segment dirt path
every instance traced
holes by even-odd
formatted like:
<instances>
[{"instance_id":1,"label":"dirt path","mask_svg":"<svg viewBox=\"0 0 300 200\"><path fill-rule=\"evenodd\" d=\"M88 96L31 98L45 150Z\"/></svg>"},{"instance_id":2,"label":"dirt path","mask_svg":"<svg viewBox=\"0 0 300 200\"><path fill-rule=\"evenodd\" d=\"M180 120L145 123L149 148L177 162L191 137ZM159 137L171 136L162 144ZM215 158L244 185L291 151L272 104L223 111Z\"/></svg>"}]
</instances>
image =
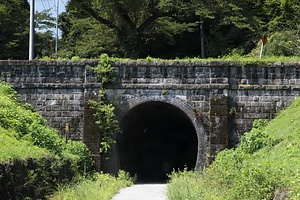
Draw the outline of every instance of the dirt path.
<instances>
[{"instance_id":1,"label":"dirt path","mask_svg":"<svg viewBox=\"0 0 300 200\"><path fill-rule=\"evenodd\" d=\"M121 189L118 194L115 195L112 200L167 200L166 193L166 188L167 184L138 184L130 187Z\"/></svg>"}]
</instances>

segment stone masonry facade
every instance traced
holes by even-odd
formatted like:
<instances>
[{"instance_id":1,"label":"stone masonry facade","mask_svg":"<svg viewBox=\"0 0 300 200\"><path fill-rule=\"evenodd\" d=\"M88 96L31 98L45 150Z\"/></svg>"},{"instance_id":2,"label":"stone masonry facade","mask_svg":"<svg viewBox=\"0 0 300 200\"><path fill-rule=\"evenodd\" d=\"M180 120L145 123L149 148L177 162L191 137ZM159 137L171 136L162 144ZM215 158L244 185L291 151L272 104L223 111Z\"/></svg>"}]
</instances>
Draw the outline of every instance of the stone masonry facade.
<instances>
[{"instance_id":1,"label":"stone masonry facade","mask_svg":"<svg viewBox=\"0 0 300 200\"><path fill-rule=\"evenodd\" d=\"M251 129L253 119L272 119L280 111L289 105L300 93L300 62L283 62L252 64L242 64L237 62L217 61L142 61L115 61L113 65L116 70L116 79L114 83L106 85L108 99L118 102L117 118L121 121L123 116L136 105L153 101L161 101L172 104L187 113L195 127L199 143L198 162L199 167L210 161L215 153L227 147L233 147L237 145L242 134ZM0 71L2 80L12 84L19 94L24 102L29 103L47 119L50 125L58 130L65 137L76 140L83 140L89 147L96 157L100 143L100 137L92 117L93 111L88 108L88 99L96 99L100 86L95 75L88 66L96 66L98 62L93 60L81 61L8 61L0 61ZM67 123L69 127L69 132L65 128Z\"/></svg>"}]
</instances>

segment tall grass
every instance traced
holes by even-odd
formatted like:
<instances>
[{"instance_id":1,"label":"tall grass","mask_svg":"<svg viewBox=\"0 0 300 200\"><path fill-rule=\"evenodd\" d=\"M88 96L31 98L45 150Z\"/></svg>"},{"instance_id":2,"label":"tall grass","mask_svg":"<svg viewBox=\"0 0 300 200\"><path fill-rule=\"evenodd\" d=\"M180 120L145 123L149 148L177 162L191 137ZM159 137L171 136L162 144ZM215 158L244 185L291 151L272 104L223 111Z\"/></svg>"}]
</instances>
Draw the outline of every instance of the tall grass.
<instances>
[{"instance_id":1,"label":"tall grass","mask_svg":"<svg viewBox=\"0 0 300 200\"><path fill-rule=\"evenodd\" d=\"M98 173L95 174L91 177L86 178L82 178L76 181L72 184L66 186L62 186L56 193L48 198L51 200L83 200L81 199L90 200L97 199L106 200L110 200L121 188L129 186L133 184L133 180L128 174L123 171L119 171L118 177L114 177L108 174Z\"/></svg>"},{"instance_id":2,"label":"tall grass","mask_svg":"<svg viewBox=\"0 0 300 200\"><path fill-rule=\"evenodd\" d=\"M19 159L34 158L39 158L46 157L50 156L50 152L48 150L35 146L32 145L29 141L23 140L18 140L15 138L10 136L11 132L8 131L1 127L0 128L0 162L5 161L10 161L15 159Z\"/></svg>"},{"instance_id":3,"label":"tall grass","mask_svg":"<svg viewBox=\"0 0 300 200\"><path fill-rule=\"evenodd\" d=\"M230 200L239 199L280 199L284 198L291 199L300 199L300 116L300 97L292 105L282 112L274 119L267 123L262 123L262 120L257 121L254 125L252 130L244 135L238 148L229 150L224 150L217 155L215 161L203 172L188 172L184 171L177 174L173 173L169 184L167 193L169 200L178 200L183 199L187 200L200 199L226 199Z\"/></svg>"}]
</instances>

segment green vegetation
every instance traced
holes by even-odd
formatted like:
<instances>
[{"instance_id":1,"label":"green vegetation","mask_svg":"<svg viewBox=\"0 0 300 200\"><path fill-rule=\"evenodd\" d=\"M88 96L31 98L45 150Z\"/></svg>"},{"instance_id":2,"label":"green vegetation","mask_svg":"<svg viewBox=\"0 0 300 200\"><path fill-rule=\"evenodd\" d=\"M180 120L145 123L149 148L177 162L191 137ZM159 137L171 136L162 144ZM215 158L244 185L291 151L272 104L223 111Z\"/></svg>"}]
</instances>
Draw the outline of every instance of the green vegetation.
<instances>
[{"instance_id":1,"label":"green vegetation","mask_svg":"<svg viewBox=\"0 0 300 200\"><path fill-rule=\"evenodd\" d=\"M115 178L107 174L93 174L93 163L90 157L90 152L84 143L80 141L71 141L65 142L61 137L57 131L47 126L46 122L29 104L22 104L17 93L7 83L0 83L0 174L0 184L8 186L0 189L0 198L8 199L13 198L20 198L37 199L42 198L54 192L58 188L62 189L52 199L82 199L110 199L121 187L125 187L131 185L133 181L126 172L120 171L117 178ZM101 152L105 153L115 141L112 133L119 130L117 122L114 118L114 106L106 100L104 87L101 89L99 97L100 101L91 101L90 104L95 111L95 115L102 134ZM101 56L99 65L94 69L97 74L100 81L103 84L113 81L113 71L110 58L105 54ZM20 188L16 192L14 188ZM13 168L17 165L17 169ZM2 169L6 169L5 173Z\"/></svg>"},{"instance_id":2,"label":"green vegetation","mask_svg":"<svg viewBox=\"0 0 300 200\"><path fill-rule=\"evenodd\" d=\"M203 36L205 57L217 57L229 54L237 48L240 55L247 55L261 46L258 43L263 35L268 35L269 41L265 48L271 47L263 54L270 56L288 56L299 55L299 15L300 11L299 0L267 0L263 1L241 0L199 0L193 1L171 0L139 0L134 2L126 0L113 0L109 2L102 0L81 1L70 0L65 11L61 16L62 39L63 47L59 53L63 57L79 56L83 58L95 58L102 53L107 53L111 56L137 58L145 58L149 56L163 58L179 58L200 56L201 50L201 36Z\"/></svg>"},{"instance_id":3,"label":"green vegetation","mask_svg":"<svg viewBox=\"0 0 300 200\"><path fill-rule=\"evenodd\" d=\"M300 165L300 149L299 145L300 141L300 98L297 98L290 107L280 113L276 118L269 122L259 120L254 123L251 131L247 133L242 137L240 145L236 149L224 150L217 155L214 162L203 171L199 172L190 172L185 170L181 172L170 174L171 180L168 186L168 196L170 200L187 199L231 199L280 199L284 197L291 199L300 199L300 171L298 166Z\"/></svg>"},{"instance_id":4,"label":"green vegetation","mask_svg":"<svg viewBox=\"0 0 300 200\"><path fill-rule=\"evenodd\" d=\"M51 153L45 149L40 148L36 146L33 146L29 141L23 140L19 140L15 138L10 136L11 132L1 127L0 128L0 133L1 131L0 138L0 147L1 145L0 152L0 161L7 161L17 159L26 159L32 157L36 158L38 159L43 157L47 157L51 155Z\"/></svg>"},{"instance_id":5,"label":"green vegetation","mask_svg":"<svg viewBox=\"0 0 300 200\"><path fill-rule=\"evenodd\" d=\"M32 111L32 109L29 104L22 105L15 91L8 85L2 83L0 90L0 110L1 108L0 117L0 127L8 130L10 136L20 140L25 140L34 145L39 147L44 148L54 153L58 154L62 153L63 147L63 141L60 137L56 131L46 126L46 121L36 112Z\"/></svg>"},{"instance_id":6,"label":"green vegetation","mask_svg":"<svg viewBox=\"0 0 300 200\"><path fill-rule=\"evenodd\" d=\"M114 69L111 64L113 58L109 58L107 54L101 54L99 64L93 69L96 73L99 81L102 85L100 89L97 101L95 100L90 100L89 103L90 107L95 111L94 117L95 116L97 120L96 123L99 127L101 135L101 142L100 153L106 153L111 147L111 145L115 143L114 133L116 133L119 131L118 122L115 118L114 109L115 111L115 106L111 102L106 99L106 92L103 84L111 82L114 80Z\"/></svg>"},{"instance_id":7,"label":"green vegetation","mask_svg":"<svg viewBox=\"0 0 300 200\"><path fill-rule=\"evenodd\" d=\"M113 177L107 174L99 173L94 174L92 177L82 179L70 185L60 188L59 191L48 199L55 200L72 200L93 199L110 200L114 194L118 192L121 188L129 186L133 184L132 178L130 178L129 174L124 172L125 171L120 171L117 177Z\"/></svg>"},{"instance_id":8,"label":"green vegetation","mask_svg":"<svg viewBox=\"0 0 300 200\"><path fill-rule=\"evenodd\" d=\"M66 9L59 17L59 26L62 32L62 38L58 41L59 47L58 57L65 58L70 58L78 56L82 58L96 58L103 53L118 57L143 58L149 56L168 59L191 57L198 57L203 53L208 57L218 58L228 55L234 51L241 55L253 55L259 53L260 46L259 42L263 35L268 36L268 42L265 46L264 56L299 56L300 4L298 0L266 0L262 1L244 0L196 0L192 1L174 0L138 0L134 1L126 0L112 0L108 1L102 0L69 0L66 5ZM0 59L27 59L27 46L29 30L29 2L22 0L0 1L0 28L1 32L0 43ZM35 15L35 21L36 29L41 30L35 32L35 57L51 57L51 51L49 47L49 40L56 41L51 28L54 24L54 19L49 13L49 9Z\"/></svg>"},{"instance_id":9,"label":"green vegetation","mask_svg":"<svg viewBox=\"0 0 300 200\"><path fill-rule=\"evenodd\" d=\"M57 185L68 182L75 176L83 175L91 171L93 166L89 151L83 143L78 141L70 141L66 144L57 131L47 126L45 120L27 104L21 103L17 94L8 84L0 83L0 174L0 183L7 186L0 189L0 197L5 199L26 197L31 198L41 198L46 194L54 191ZM18 192L13 188L19 188Z\"/></svg>"},{"instance_id":10,"label":"green vegetation","mask_svg":"<svg viewBox=\"0 0 300 200\"><path fill-rule=\"evenodd\" d=\"M0 50L1 48L0 56L0 60L5 59L28 59L29 27L30 17L30 8L29 1L25 0L11 0L9 1L0 1ZM50 10L43 10L45 11L35 13L35 53L36 57L50 56L49 44L50 40L55 40L53 37L53 30L50 29L55 27L55 19L49 15Z\"/></svg>"},{"instance_id":11,"label":"green vegetation","mask_svg":"<svg viewBox=\"0 0 300 200\"><path fill-rule=\"evenodd\" d=\"M42 118L38 112L33 111L32 107L28 104L23 104L21 103L17 94L9 85L4 83L0 83L0 120L1 136L6 138L10 137L12 139L6 140L14 143L19 141L21 145L16 145L19 147L26 146L26 144L30 147L37 150L39 147L43 153L47 152L58 155L65 155L75 153L79 159L83 159L90 160L87 148L82 142L72 142L67 145L61 137L57 131L47 126L46 120ZM7 154L0 154L0 160L6 159L9 153L17 153L11 151L7 148L6 150L2 148L2 152L7 150ZM73 151L75 145L77 147L77 151ZM4 146L13 146L8 143ZM79 151L87 153L78 154ZM20 149L20 153L24 150ZM77 155L79 155L83 157L81 158ZM25 149L24 152L28 152ZM91 163L88 164L91 166Z\"/></svg>"}]
</instances>

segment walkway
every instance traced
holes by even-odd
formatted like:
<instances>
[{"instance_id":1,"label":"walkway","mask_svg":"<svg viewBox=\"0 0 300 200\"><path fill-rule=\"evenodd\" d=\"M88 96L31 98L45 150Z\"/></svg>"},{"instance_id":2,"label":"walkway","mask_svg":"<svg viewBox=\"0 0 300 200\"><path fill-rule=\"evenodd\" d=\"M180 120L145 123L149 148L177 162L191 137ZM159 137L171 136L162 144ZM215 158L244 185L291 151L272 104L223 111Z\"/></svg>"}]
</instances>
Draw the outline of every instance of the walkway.
<instances>
[{"instance_id":1,"label":"walkway","mask_svg":"<svg viewBox=\"0 0 300 200\"><path fill-rule=\"evenodd\" d=\"M118 194L115 195L112 200L167 200L166 192L166 188L167 184L136 184L138 185L133 185L133 186L121 189Z\"/></svg>"}]
</instances>

